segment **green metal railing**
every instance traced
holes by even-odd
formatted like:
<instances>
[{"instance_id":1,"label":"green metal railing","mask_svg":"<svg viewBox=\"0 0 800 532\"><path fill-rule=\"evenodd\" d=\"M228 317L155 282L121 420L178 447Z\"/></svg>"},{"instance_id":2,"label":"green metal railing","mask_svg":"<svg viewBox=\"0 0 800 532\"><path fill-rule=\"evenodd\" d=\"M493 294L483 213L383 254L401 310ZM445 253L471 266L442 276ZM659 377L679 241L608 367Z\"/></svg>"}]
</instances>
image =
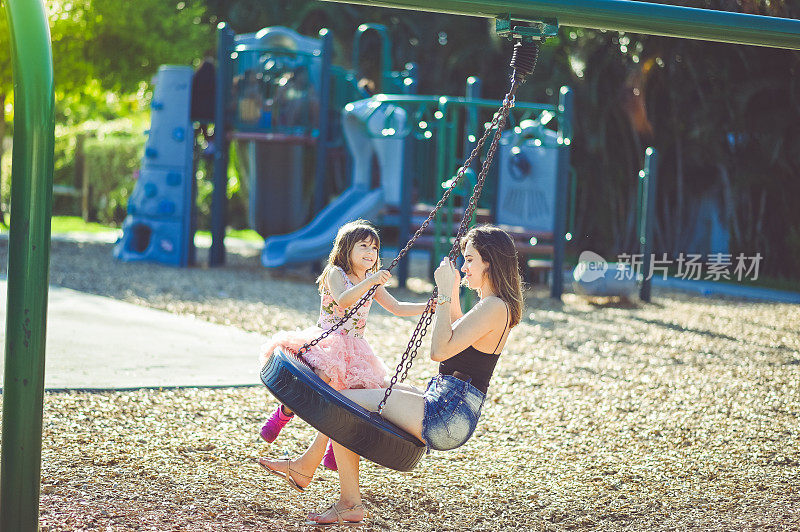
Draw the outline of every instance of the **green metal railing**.
<instances>
[{"instance_id":1,"label":"green metal railing","mask_svg":"<svg viewBox=\"0 0 800 532\"><path fill-rule=\"evenodd\" d=\"M413 155L405 164L403 171L407 179L414 178L419 200L435 203L441 195L442 189L450 186L450 180L468 154L481 128L479 122L479 113L494 112L500 107L501 101L479 98L424 95L396 95L381 94L370 97L372 113L377 112L384 103L404 110L406 118L404 126L396 126L391 113L385 114L385 124L379 131L370 133L374 138L409 138L413 140ZM556 118L559 127L556 144L559 150L557 203L561 203L563 207L557 207L557 220L567 216L567 206L569 174L569 148L572 136L571 115L571 92L566 86L559 90L559 101L557 105L521 102L516 102L509 115L508 124L511 130L519 133L524 120L537 118L544 112ZM475 182L467 179L454 192L433 222L433 257L440 257L450 250L453 227L461 219L456 214L455 197L469 198ZM410 211L401 209L399 222L401 243L410 235L402 230L410 224ZM554 240L553 264L563 265L564 245ZM560 299L562 291L562 279L555 272L550 294ZM464 153L458 157L458 134L463 131L467 141ZM566 220L554 224L555 234L563 234L567 226ZM483 202L491 205L492 186L484 188ZM402 286L406 278L402 272L397 276ZM358 103L353 102L344 108L351 109ZM368 113L363 119L367 122L372 114ZM484 122L484 127L488 127L491 120ZM467 86L477 81L473 79Z\"/></svg>"},{"instance_id":2,"label":"green metal railing","mask_svg":"<svg viewBox=\"0 0 800 532\"><path fill-rule=\"evenodd\" d=\"M0 531L35 531L38 526L46 324L48 284L54 143L54 100L53 67L48 22L42 0L6 0L5 7L10 27L14 83L14 138L12 158L11 222L9 234L8 287L3 398L2 453L0 460Z\"/></svg>"},{"instance_id":3,"label":"green metal railing","mask_svg":"<svg viewBox=\"0 0 800 532\"><path fill-rule=\"evenodd\" d=\"M674 37L793 49L800 49L800 20L746 14L623 0L440 0L436 2L429 0L325 0L336 2L495 18L552 23L556 22L560 25L641 33Z\"/></svg>"}]
</instances>

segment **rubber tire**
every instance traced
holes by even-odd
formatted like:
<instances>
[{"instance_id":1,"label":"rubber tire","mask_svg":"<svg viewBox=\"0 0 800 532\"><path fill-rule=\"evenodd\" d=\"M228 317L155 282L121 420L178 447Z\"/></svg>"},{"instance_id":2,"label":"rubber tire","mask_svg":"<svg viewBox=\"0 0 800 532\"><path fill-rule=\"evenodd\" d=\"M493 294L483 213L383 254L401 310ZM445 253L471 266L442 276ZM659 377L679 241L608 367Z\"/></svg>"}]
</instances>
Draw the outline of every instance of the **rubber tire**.
<instances>
[{"instance_id":1,"label":"rubber tire","mask_svg":"<svg viewBox=\"0 0 800 532\"><path fill-rule=\"evenodd\" d=\"M415 437L379 416L365 409L341 395L317 376L311 368L294 356L277 347L260 372L262 381L270 392L283 404L316 429L362 457L386 467L399 471L410 471L416 466L426 451L426 445Z\"/></svg>"}]
</instances>

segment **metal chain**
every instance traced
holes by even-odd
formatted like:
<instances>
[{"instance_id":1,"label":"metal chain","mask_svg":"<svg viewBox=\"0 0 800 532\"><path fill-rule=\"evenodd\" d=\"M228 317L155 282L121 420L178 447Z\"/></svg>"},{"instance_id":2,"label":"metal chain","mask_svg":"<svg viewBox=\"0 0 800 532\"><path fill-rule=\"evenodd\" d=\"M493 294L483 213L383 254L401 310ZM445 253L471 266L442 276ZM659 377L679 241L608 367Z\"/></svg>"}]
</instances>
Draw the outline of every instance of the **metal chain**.
<instances>
[{"instance_id":1,"label":"metal chain","mask_svg":"<svg viewBox=\"0 0 800 532\"><path fill-rule=\"evenodd\" d=\"M493 162L510 109L514 104L516 91L521 83L514 79L510 90L503 103L503 107L497 112L500 116L495 134L484 161L473 192L468 205L466 209L450 252L448 256L451 262L455 262L460 250L460 240L466 233L470 224L483 188L487 174Z\"/></svg>"},{"instance_id":2,"label":"metal chain","mask_svg":"<svg viewBox=\"0 0 800 532\"><path fill-rule=\"evenodd\" d=\"M464 164L459 170L451 185L445 192L442 197L419 228L386 269L390 272L405 255L445 203L465 173L479 153L493 129L499 125L502 113L498 111L494 116L490 125ZM363 295L355 305L351 307L340 320L329 329L323 332L321 336L302 346L295 355L302 359L302 355L319 342L341 326L374 295L377 287L373 286ZM509 110L514 102L507 97L504 101L501 111L507 116ZM516 92L517 81L511 89ZM482 170L481 176L485 178L486 172ZM490 151L493 157L494 151L490 146ZM436 295L435 294L429 300L429 304ZM502 121L505 122L505 116Z\"/></svg>"},{"instance_id":3,"label":"metal chain","mask_svg":"<svg viewBox=\"0 0 800 532\"><path fill-rule=\"evenodd\" d=\"M504 126L511 108L514 104L516 91L523 81L514 77L512 81L512 86L503 102L502 107L496 112L490 125L468 159L460 169L455 179L455 183L459 181L493 129L497 128L480 171L476 184L448 257L453 263L459 252L460 240L465 235L483 188L485 180L497 150ZM420 318L406 350L402 356L383 398L378 406L377 413L381 414L390 395L401 371L403 372L400 381L405 379L434 315L429 312L431 301L437 297L438 290L435 286L429 302L429 306ZM409 248L421 231L433 218L446 197L445 195L437 205L403 251ZM446 195L453 189L452 184Z\"/></svg>"},{"instance_id":4,"label":"metal chain","mask_svg":"<svg viewBox=\"0 0 800 532\"><path fill-rule=\"evenodd\" d=\"M386 269L390 272L407 253L447 200L473 162L479 155L493 128L495 132L483 164L448 257L454 263L460 251L460 240L466 233L478 203L488 172L493 162L505 124L511 109L514 105L516 91L524 81L524 72L522 75L515 69L511 77L511 87L500 108L494 115L490 124L464 163L459 169L449 188L445 192L427 217ZM402 381L406 378L422 341L433 318L432 302L437 296L438 290L435 286L426 308L421 315L382 400L378 406L377 413L381 414L398 378ZM303 345L298 351L297 356L305 362L302 355L341 326L373 296L378 286L374 284L345 314L334 326L324 332L317 338Z\"/></svg>"}]
</instances>

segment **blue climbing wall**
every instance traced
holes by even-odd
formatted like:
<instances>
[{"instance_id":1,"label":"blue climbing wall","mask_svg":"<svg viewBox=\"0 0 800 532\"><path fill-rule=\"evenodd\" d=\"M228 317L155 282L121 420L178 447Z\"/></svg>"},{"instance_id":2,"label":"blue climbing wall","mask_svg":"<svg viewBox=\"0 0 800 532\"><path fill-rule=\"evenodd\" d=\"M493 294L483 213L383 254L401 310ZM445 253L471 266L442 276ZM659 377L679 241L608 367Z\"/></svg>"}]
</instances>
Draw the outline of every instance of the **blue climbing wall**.
<instances>
[{"instance_id":1,"label":"blue climbing wall","mask_svg":"<svg viewBox=\"0 0 800 532\"><path fill-rule=\"evenodd\" d=\"M186 266L192 263L194 258L193 237L194 231L192 218L195 193L193 185L193 130L190 118L190 105L192 68L182 66L161 66L155 80L155 87L151 107L151 123L138 180L128 203L128 214L123 224L123 235L114 247L114 257L126 261L153 261L178 266Z\"/></svg>"}]
</instances>

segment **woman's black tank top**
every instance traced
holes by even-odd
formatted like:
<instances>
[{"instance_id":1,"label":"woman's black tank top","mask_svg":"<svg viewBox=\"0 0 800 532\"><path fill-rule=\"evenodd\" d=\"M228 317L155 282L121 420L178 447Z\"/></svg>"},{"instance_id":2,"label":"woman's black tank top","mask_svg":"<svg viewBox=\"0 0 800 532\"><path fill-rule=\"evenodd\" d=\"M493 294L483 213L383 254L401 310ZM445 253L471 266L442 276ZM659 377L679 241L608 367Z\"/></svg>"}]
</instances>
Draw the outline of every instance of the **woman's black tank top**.
<instances>
[{"instance_id":1,"label":"woman's black tank top","mask_svg":"<svg viewBox=\"0 0 800 532\"><path fill-rule=\"evenodd\" d=\"M443 375L454 375L455 371L459 373L456 377L466 380L469 376L472 379L470 383L476 388L486 395L490 380L496 365L499 358L499 353L486 353L478 350L471 345L461 352L446 360L440 363L439 368L439 373ZM502 341L505 331L508 326L508 307L507 310L507 320L506 325L495 349L496 351Z\"/></svg>"}]
</instances>

